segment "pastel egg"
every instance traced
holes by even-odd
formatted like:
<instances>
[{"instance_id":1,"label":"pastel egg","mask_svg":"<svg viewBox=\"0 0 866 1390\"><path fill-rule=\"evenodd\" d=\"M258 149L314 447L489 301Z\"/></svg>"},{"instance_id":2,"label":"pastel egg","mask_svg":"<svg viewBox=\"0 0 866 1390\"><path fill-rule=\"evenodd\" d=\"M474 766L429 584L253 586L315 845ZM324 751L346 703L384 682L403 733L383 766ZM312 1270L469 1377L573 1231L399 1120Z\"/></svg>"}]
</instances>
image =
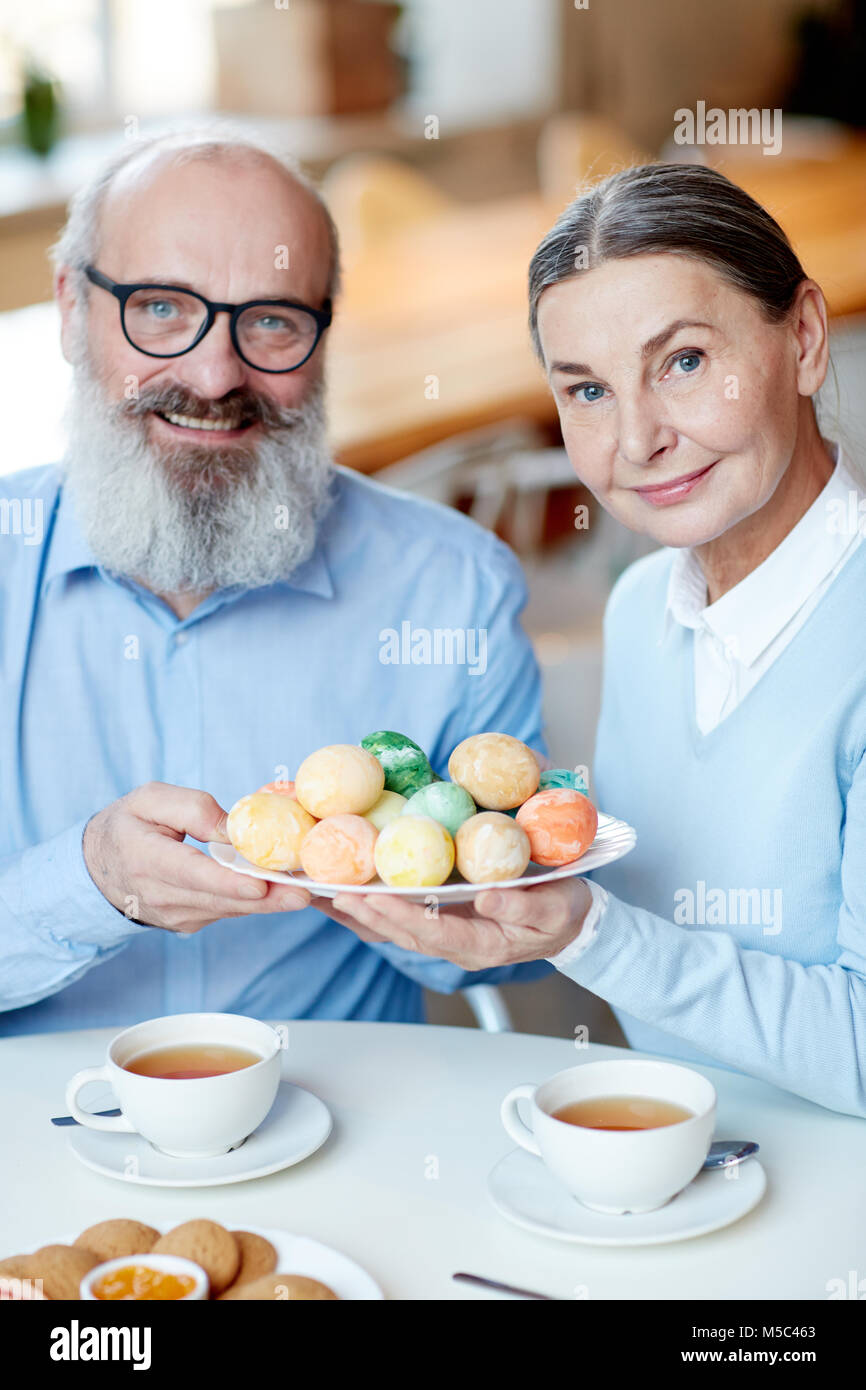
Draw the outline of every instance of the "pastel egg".
<instances>
[{"instance_id":1,"label":"pastel egg","mask_svg":"<svg viewBox=\"0 0 866 1390\"><path fill-rule=\"evenodd\" d=\"M468 792L461 786L451 782L438 781L418 790L405 804L403 814L413 814L432 817L445 827L453 838L466 819L476 814L476 806Z\"/></svg>"},{"instance_id":2,"label":"pastel egg","mask_svg":"<svg viewBox=\"0 0 866 1390\"><path fill-rule=\"evenodd\" d=\"M417 790L437 779L426 755L419 745L405 735L394 731L377 731L363 738L360 745L376 757L384 769L385 788L408 798Z\"/></svg>"},{"instance_id":3,"label":"pastel egg","mask_svg":"<svg viewBox=\"0 0 866 1390\"><path fill-rule=\"evenodd\" d=\"M445 882L453 869L455 854L454 841L446 829L437 821L429 817L401 815L388 824L378 837L375 848L375 864L378 874L387 885L399 887L435 887Z\"/></svg>"},{"instance_id":4,"label":"pastel egg","mask_svg":"<svg viewBox=\"0 0 866 1390\"><path fill-rule=\"evenodd\" d=\"M363 816L352 814L337 814L318 821L304 837L300 850L301 864L305 873L316 882L335 884L360 884L368 882L376 874L374 850L378 832L373 824Z\"/></svg>"},{"instance_id":5,"label":"pastel egg","mask_svg":"<svg viewBox=\"0 0 866 1390\"><path fill-rule=\"evenodd\" d=\"M377 830L381 831L392 820L401 814L407 803L407 798L393 791L385 790L371 808L364 813L365 818L372 823Z\"/></svg>"},{"instance_id":6,"label":"pastel egg","mask_svg":"<svg viewBox=\"0 0 866 1390\"><path fill-rule=\"evenodd\" d=\"M227 820L227 831L232 844L239 853L256 866L271 870L292 871L301 868L300 849L302 840L316 823L314 818L294 797L278 795L268 792L257 792L240 798L230 810Z\"/></svg>"},{"instance_id":7,"label":"pastel egg","mask_svg":"<svg viewBox=\"0 0 866 1390\"><path fill-rule=\"evenodd\" d=\"M363 814L373 806L381 794L384 784L384 775L381 763L368 751L356 745L337 744L323 747L308 756L301 764L295 776L295 791L298 800L307 811L318 818L339 814Z\"/></svg>"},{"instance_id":8,"label":"pastel egg","mask_svg":"<svg viewBox=\"0 0 866 1390\"><path fill-rule=\"evenodd\" d=\"M530 843L527 834L517 822L506 814L494 811L485 811L465 821L456 834L456 853L457 867L464 878L473 883L486 883L519 878L524 872L530 860Z\"/></svg>"},{"instance_id":9,"label":"pastel egg","mask_svg":"<svg viewBox=\"0 0 866 1390\"><path fill-rule=\"evenodd\" d=\"M598 823L598 815L594 805L583 793L567 788L551 788L533 795L518 811L517 822L527 833L531 847L531 858L536 864L552 867L568 864L580 858L594 841Z\"/></svg>"},{"instance_id":10,"label":"pastel egg","mask_svg":"<svg viewBox=\"0 0 866 1390\"><path fill-rule=\"evenodd\" d=\"M488 732L469 737L456 746L449 759L448 768L452 780L464 787L480 807L500 811L519 806L537 790L540 773L539 764L533 751L518 739L506 734Z\"/></svg>"},{"instance_id":11,"label":"pastel egg","mask_svg":"<svg viewBox=\"0 0 866 1390\"><path fill-rule=\"evenodd\" d=\"M294 781L281 781L277 780L264 785L258 789L258 793L268 793L285 794L296 798L295 793L295 785Z\"/></svg>"},{"instance_id":12,"label":"pastel egg","mask_svg":"<svg viewBox=\"0 0 866 1390\"><path fill-rule=\"evenodd\" d=\"M541 772L538 791L556 788L566 788L576 790L585 794L590 790L586 781L582 774L570 769L559 768L555 769L548 769Z\"/></svg>"}]
</instances>

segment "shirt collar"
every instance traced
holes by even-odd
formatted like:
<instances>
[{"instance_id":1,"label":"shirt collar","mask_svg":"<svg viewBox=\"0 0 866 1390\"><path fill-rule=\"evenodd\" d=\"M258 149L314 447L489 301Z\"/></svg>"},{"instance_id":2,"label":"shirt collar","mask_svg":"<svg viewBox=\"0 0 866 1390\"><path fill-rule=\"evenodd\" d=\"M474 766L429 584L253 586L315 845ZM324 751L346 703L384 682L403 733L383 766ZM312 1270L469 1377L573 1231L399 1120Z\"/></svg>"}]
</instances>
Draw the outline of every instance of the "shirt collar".
<instances>
[{"instance_id":1,"label":"shirt collar","mask_svg":"<svg viewBox=\"0 0 866 1390\"><path fill-rule=\"evenodd\" d=\"M43 592L52 579L83 569L101 569L83 534L76 516L73 499L67 487L60 486L42 584ZM310 558L296 569L288 578L278 581L274 587L282 586L330 599L335 592L320 533L320 538ZM241 589L219 591L227 597L247 592ZM217 606L219 595L214 594L206 601L209 606Z\"/></svg>"},{"instance_id":2,"label":"shirt collar","mask_svg":"<svg viewBox=\"0 0 866 1390\"><path fill-rule=\"evenodd\" d=\"M671 567L662 632L662 641L675 621L688 628L709 630L726 643L735 638L737 659L747 666L757 659L836 566L857 536L828 526L827 519L830 505L846 505L851 491L862 497L862 487L848 468L841 445L834 444L836 465L825 487L794 528L756 569L710 606L706 604L707 585L697 557L692 549L677 550Z\"/></svg>"}]
</instances>

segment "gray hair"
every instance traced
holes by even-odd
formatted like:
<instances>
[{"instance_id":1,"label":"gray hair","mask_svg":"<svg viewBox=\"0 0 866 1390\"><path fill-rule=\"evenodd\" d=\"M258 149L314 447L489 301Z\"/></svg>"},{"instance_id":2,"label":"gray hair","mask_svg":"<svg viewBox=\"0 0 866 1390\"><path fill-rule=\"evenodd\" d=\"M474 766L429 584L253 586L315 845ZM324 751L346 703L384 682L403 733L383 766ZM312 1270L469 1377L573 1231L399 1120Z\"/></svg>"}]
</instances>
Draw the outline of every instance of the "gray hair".
<instances>
[{"instance_id":1,"label":"gray hair","mask_svg":"<svg viewBox=\"0 0 866 1390\"><path fill-rule=\"evenodd\" d=\"M340 288L339 240L335 223L321 195L295 159L276 147L225 122L214 121L202 127L164 131L142 139L131 139L105 163L93 179L77 191L70 202L66 222L50 253L54 266L67 265L75 274L76 299L86 301L90 287L81 267L98 259L100 245L100 220L105 199L117 174L136 160L161 150L172 153L175 164L230 155L262 162L270 161L279 166L287 177L308 191L321 210L326 223L331 252L326 297L335 298Z\"/></svg>"},{"instance_id":2,"label":"gray hair","mask_svg":"<svg viewBox=\"0 0 866 1390\"><path fill-rule=\"evenodd\" d=\"M582 192L562 213L533 255L529 270L530 333L538 357L544 361L537 324L539 299L544 290L615 258L670 252L711 264L725 279L757 300L770 322L783 322L792 307L799 284L807 277L782 228L757 201L715 169L696 164L659 163L633 167L617 172Z\"/></svg>"}]
</instances>

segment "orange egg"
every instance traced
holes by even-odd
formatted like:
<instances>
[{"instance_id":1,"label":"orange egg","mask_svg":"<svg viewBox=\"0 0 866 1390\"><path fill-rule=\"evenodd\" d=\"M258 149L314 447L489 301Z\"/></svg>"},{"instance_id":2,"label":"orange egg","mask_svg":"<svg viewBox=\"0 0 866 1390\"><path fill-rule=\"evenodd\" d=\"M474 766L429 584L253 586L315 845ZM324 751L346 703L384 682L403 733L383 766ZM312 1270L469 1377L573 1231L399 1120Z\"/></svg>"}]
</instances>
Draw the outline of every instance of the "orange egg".
<instances>
[{"instance_id":1,"label":"orange egg","mask_svg":"<svg viewBox=\"0 0 866 1390\"><path fill-rule=\"evenodd\" d=\"M361 815L347 813L334 815L321 819L304 837L299 852L304 872L315 882L334 884L364 884L375 876L374 850L378 832L373 824Z\"/></svg>"},{"instance_id":2,"label":"orange egg","mask_svg":"<svg viewBox=\"0 0 866 1390\"><path fill-rule=\"evenodd\" d=\"M569 788L551 788L532 795L518 810L515 821L526 831L530 841L532 861L546 867L556 867L571 863L580 858L594 841L597 829L598 819L596 808L585 795Z\"/></svg>"},{"instance_id":3,"label":"orange egg","mask_svg":"<svg viewBox=\"0 0 866 1390\"><path fill-rule=\"evenodd\" d=\"M258 793L269 793L285 794L297 799L295 795L295 785L294 781L273 781L258 788Z\"/></svg>"}]
</instances>

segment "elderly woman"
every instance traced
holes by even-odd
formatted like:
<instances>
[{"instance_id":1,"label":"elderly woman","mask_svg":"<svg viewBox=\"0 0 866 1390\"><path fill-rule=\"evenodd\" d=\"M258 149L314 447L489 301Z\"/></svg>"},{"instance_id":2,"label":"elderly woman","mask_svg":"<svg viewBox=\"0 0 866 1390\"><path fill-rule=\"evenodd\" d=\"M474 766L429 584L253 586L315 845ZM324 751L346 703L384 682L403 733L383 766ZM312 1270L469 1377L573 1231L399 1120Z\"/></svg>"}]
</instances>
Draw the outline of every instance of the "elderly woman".
<instances>
[{"instance_id":1,"label":"elderly woman","mask_svg":"<svg viewBox=\"0 0 866 1390\"><path fill-rule=\"evenodd\" d=\"M565 446L576 473L609 513L662 547L629 567L612 590L605 618L604 681L594 771L599 806L636 826L639 841L630 856L588 877L521 890L480 892L470 907L426 915L424 909L376 895L335 900L342 920L368 939L386 939L473 969L542 957L611 1004L633 1048L741 1070L839 1111L866 1116L866 552L856 523L864 485L838 445L822 437L812 403L829 366L827 318L822 291L805 273L779 225L745 193L718 173L700 166L656 165L619 172L572 202L540 245L530 266L530 323L557 404Z\"/></svg>"}]
</instances>

